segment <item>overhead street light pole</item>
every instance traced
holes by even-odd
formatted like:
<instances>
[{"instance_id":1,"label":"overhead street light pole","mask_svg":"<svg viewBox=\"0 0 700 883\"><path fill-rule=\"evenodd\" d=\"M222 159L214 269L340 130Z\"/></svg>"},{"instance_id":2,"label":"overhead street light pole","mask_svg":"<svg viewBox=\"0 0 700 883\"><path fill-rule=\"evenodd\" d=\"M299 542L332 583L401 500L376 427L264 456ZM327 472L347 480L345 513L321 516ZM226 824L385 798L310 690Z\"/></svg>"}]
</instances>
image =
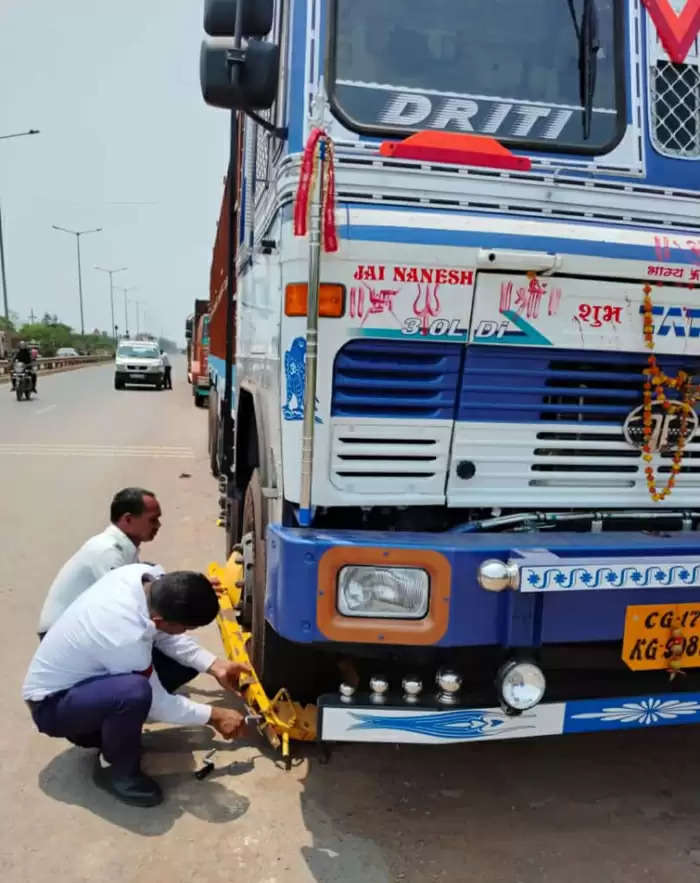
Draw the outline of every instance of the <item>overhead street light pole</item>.
<instances>
[{"instance_id":1,"label":"overhead street light pole","mask_svg":"<svg viewBox=\"0 0 700 883\"><path fill-rule=\"evenodd\" d=\"M2 280L3 294L3 305L5 318L9 323L9 308L7 287L5 261L4 245L2 223L2 213L0 208L0 275ZM31 129L25 132L16 133L0 136L0 140L4 140L32 135L39 134L39 130Z\"/></svg>"},{"instance_id":2,"label":"overhead street light pole","mask_svg":"<svg viewBox=\"0 0 700 883\"><path fill-rule=\"evenodd\" d=\"M3 303L5 319L9 322L9 307L7 289L4 247L3 240L2 217L2 210L0 205L0 271L2 280L3 292Z\"/></svg>"},{"instance_id":3,"label":"overhead street light pole","mask_svg":"<svg viewBox=\"0 0 700 883\"><path fill-rule=\"evenodd\" d=\"M25 132L15 133L0 136L0 140L5 140L13 138L22 137L32 135L39 134L40 130L31 129Z\"/></svg>"},{"instance_id":4,"label":"overhead street light pole","mask_svg":"<svg viewBox=\"0 0 700 883\"><path fill-rule=\"evenodd\" d=\"M109 269L96 266L95 270L101 271L109 274L110 288L110 298L111 320L111 334L115 343L116 343L115 318L114 312L113 281L113 275L116 273L122 272L129 268L124 267L115 269Z\"/></svg>"},{"instance_id":5,"label":"overhead street light pole","mask_svg":"<svg viewBox=\"0 0 700 883\"><path fill-rule=\"evenodd\" d=\"M128 287L118 288L116 290L123 292L124 302L125 326L125 332L127 339L129 336L128 304L127 293L130 291L134 290L139 286L132 286Z\"/></svg>"},{"instance_id":6,"label":"overhead street light pole","mask_svg":"<svg viewBox=\"0 0 700 883\"><path fill-rule=\"evenodd\" d=\"M77 231L61 227L56 225L52 225L53 229L76 236L77 250L78 276L78 281L80 308L81 335L85 335L82 283L81 261L80 242L80 236L101 232L103 228L97 228L86 230Z\"/></svg>"},{"instance_id":7,"label":"overhead street light pole","mask_svg":"<svg viewBox=\"0 0 700 883\"><path fill-rule=\"evenodd\" d=\"M140 333L140 309L143 305L142 302L136 299L132 299L132 301L136 307L136 329L137 337Z\"/></svg>"}]
</instances>

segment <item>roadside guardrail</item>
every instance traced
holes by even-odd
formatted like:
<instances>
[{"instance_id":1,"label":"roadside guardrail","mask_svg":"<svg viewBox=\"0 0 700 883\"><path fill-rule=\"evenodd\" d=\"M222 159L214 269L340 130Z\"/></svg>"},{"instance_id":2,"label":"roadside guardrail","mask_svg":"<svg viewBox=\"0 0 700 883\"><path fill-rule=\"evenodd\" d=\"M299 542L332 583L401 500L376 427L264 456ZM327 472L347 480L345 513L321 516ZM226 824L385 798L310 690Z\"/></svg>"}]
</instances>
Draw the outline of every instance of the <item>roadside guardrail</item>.
<instances>
[{"instance_id":1,"label":"roadside guardrail","mask_svg":"<svg viewBox=\"0 0 700 883\"><path fill-rule=\"evenodd\" d=\"M37 359L35 363L39 374L56 373L63 371L72 370L88 365L103 362L112 361L114 357L110 355L95 355L91 356L65 357L47 357ZM11 368L10 363L6 360L0 360L0 383L7 381L9 378Z\"/></svg>"}]
</instances>

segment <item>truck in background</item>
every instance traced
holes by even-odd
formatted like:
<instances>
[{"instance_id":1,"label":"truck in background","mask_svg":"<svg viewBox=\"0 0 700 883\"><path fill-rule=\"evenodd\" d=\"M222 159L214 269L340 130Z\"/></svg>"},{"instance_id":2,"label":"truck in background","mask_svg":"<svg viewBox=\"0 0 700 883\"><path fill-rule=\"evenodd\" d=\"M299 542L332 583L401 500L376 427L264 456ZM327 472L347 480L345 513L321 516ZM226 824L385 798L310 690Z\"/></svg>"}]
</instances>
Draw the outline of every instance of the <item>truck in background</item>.
<instances>
[{"instance_id":1,"label":"truck in background","mask_svg":"<svg viewBox=\"0 0 700 883\"><path fill-rule=\"evenodd\" d=\"M210 291L209 310L209 353L208 358L209 380L209 414L208 447L212 472L217 477L221 467L225 419L235 421L235 338L233 342L233 358L232 375L234 387L234 394L231 411L227 416L223 411L225 389L226 367L226 315L228 276L229 197L227 184L224 180L224 190L217 225L210 270L209 287ZM226 552L230 550L230 541Z\"/></svg>"},{"instance_id":2,"label":"truck in background","mask_svg":"<svg viewBox=\"0 0 700 883\"><path fill-rule=\"evenodd\" d=\"M209 328L210 320L209 313L201 315L195 327L192 345L192 355L190 372L193 398L196 407L203 407L207 405L210 387L210 382L208 365L209 345Z\"/></svg>"},{"instance_id":3,"label":"truck in background","mask_svg":"<svg viewBox=\"0 0 700 883\"><path fill-rule=\"evenodd\" d=\"M318 698L321 740L446 743L700 723L700 424L697 407L700 371L700 180L700 56L696 2L662 4L632 0L435 1L429 4L368 0L256 1L254 15L228 16L247 29L229 44L203 47L202 89L209 104L239 109L229 178L235 249L225 253L228 204L224 200L212 267L212 391L224 376L227 266L235 271L236 342L234 383L232 469L219 477L227 502L227 544L238 543L245 573L240 620L252 634L252 660L268 693L287 685L295 698ZM340 248L320 249L335 220ZM307 217L304 190L311 204L309 241L297 236ZM216 409L211 438L221 438Z\"/></svg>"},{"instance_id":4,"label":"truck in background","mask_svg":"<svg viewBox=\"0 0 700 883\"><path fill-rule=\"evenodd\" d=\"M187 376L188 382L192 383L192 361L194 342L194 336L199 320L203 314L207 312L209 305L209 301L202 299L196 299L194 303L194 312L188 316L186 320L185 331L187 362Z\"/></svg>"}]
</instances>

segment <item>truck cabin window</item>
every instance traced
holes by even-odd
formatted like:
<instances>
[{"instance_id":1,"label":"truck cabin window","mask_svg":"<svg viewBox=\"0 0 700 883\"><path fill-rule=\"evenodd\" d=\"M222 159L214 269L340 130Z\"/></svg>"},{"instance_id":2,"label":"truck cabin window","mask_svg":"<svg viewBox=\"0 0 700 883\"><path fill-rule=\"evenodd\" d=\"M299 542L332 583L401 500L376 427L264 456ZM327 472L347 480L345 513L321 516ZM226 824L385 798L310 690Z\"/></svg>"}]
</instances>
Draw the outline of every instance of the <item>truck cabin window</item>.
<instances>
[{"instance_id":1,"label":"truck cabin window","mask_svg":"<svg viewBox=\"0 0 700 883\"><path fill-rule=\"evenodd\" d=\"M357 131L388 134L433 129L489 135L511 146L593 154L607 153L621 137L625 123L624 80L624 15L622 4L609 0L445 0L406 3L401 0L332 0L329 78L335 112L344 123Z\"/></svg>"}]
</instances>

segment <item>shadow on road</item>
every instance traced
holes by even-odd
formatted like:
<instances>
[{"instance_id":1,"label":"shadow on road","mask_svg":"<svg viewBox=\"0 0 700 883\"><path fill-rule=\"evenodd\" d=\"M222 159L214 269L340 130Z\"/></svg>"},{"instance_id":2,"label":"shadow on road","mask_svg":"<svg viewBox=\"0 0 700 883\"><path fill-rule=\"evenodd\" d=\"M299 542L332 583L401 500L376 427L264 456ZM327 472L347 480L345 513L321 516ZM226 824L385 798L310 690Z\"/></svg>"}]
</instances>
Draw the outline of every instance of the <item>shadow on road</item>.
<instances>
[{"instance_id":1,"label":"shadow on road","mask_svg":"<svg viewBox=\"0 0 700 883\"><path fill-rule=\"evenodd\" d=\"M358 880L385 881L487 881L491 883L582 883L595 879L626 883L644 878L694 883L700 878L700 757L691 730L684 728L546 739L445 746L338 745L327 766L311 754L301 799L304 822L313 836L313 846L301 849L309 869L318 883L353 883Z\"/></svg>"},{"instance_id":2,"label":"shadow on road","mask_svg":"<svg viewBox=\"0 0 700 883\"><path fill-rule=\"evenodd\" d=\"M240 745L230 745L214 739L209 728L182 729L151 731L144 735L144 771L156 776L165 793L165 801L160 807L145 809L124 805L94 785L92 778L96 752L71 747L53 759L39 774L38 785L46 795L60 802L84 807L112 824L146 837L162 835L171 829L176 820L187 813L203 821L218 824L232 823L247 813L250 801L216 780L229 773L229 768L218 770L201 782L193 777L196 766L192 753L216 748L223 752L235 752Z\"/></svg>"}]
</instances>

